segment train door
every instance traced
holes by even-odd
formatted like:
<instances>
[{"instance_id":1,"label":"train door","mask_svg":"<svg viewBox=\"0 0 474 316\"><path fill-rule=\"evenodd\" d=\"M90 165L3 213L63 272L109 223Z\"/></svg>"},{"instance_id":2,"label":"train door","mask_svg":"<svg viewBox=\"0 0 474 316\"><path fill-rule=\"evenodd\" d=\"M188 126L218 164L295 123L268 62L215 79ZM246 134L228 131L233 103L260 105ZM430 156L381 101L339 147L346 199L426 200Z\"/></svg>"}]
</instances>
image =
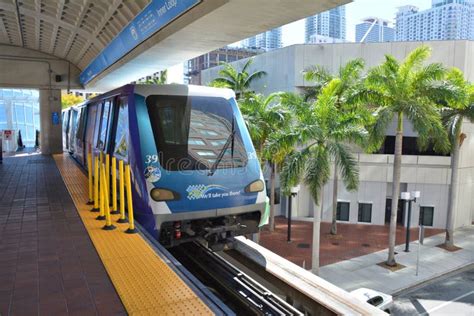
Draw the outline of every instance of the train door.
<instances>
[{"instance_id":1,"label":"train door","mask_svg":"<svg viewBox=\"0 0 474 316\"><path fill-rule=\"evenodd\" d=\"M81 164L87 167L85 156L84 135L85 125L87 117L87 108L84 106L79 109L78 120L78 126L75 137L75 146L76 150L75 151L74 156L80 163Z\"/></svg>"},{"instance_id":2,"label":"train door","mask_svg":"<svg viewBox=\"0 0 474 316\"><path fill-rule=\"evenodd\" d=\"M70 112L71 112L69 123L68 138L69 151L72 155L73 154L75 150L75 144L74 140L76 132L77 124L77 120L78 114L77 110L72 108Z\"/></svg>"},{"instance_id":3,"label":"train door","mask_svg":"<svg viewBox=\"0 0 474 316\"><path fill-rule=\"evenodd\" d=\"M100 126L98 135L96 148L101 151L107 153L108 136L109 124L109 119L111 115L112 109L113 99L108 99L104 101L102 114L100 122Z\"/></svg>"},{"instance_id":4,"label":"train door","mask_svg":"<svg viewBox=\"0 0 474 316\"><path fill-rule=\"evenodd\" d=\"M69 148L68 143L68 139L69 119L70 111L71 110L67 109L63 111L62 124L62 135L63 147L63 151L68 151Z\"/></svg>"}]
</instances>

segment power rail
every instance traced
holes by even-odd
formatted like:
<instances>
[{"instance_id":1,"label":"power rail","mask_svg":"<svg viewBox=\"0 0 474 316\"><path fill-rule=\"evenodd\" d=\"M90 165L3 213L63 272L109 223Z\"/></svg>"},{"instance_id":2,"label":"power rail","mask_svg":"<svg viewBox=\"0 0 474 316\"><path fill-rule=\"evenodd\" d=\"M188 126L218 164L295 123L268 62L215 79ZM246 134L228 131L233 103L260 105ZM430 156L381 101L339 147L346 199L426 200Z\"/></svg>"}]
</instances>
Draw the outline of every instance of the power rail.
<instances>
[{"instance_id":1,"label":"power rail","mask_svg":"<svg viewBox=\"0 0 474 316\"><path fill-rule=\"evenodd\" d=\"M238 269L233 265L211 250L196 242L182 244L170 250L173 255L179 261L194 275L207 286L231 309L238 315L303 315L303 314Z\"/></svg>"}]
</instances>

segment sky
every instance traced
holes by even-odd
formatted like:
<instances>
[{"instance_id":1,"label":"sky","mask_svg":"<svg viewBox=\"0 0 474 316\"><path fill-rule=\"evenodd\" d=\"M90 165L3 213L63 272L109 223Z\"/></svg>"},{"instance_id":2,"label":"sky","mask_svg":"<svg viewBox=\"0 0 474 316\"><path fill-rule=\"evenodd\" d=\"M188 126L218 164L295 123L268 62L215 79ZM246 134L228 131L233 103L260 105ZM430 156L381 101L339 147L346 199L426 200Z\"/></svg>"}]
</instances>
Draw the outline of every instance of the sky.
<instances>
[{"instance_id":1,"label":"sky","mask_svg":"<svg viewBox=\"0 0 474 316\"><path fill-rule=\"evenodd\" d=\"M346 37L348 41L355 41L355 25L359 23L364 17L373 16L385 19L394 22L395 15L397 11L397 7L405 5L414 5L420 8L421 11L431 7L431 0L354 0L353 2L346 5ZM287 46L304 42L304 19L284 26L282 36L283 46Z\"/></svg>"}]
</instances>

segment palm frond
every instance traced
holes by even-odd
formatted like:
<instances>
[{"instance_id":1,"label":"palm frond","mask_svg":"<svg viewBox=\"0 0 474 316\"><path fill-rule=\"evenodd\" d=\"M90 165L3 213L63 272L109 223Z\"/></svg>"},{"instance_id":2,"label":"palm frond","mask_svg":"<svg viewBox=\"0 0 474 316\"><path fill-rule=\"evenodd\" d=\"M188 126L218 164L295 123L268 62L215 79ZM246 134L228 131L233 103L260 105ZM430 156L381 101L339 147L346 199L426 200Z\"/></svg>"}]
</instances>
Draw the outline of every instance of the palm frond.
<instances>
[{"instance_id":1,"label":"palm frond","mask_svg":"<svg viewBox=\"0 0 474 316\"><path fill-rule=\"evenodd\" d=\"M407 78L409 73L418 70L423 64L431 55L431 48L425 45L421 45L410 52L403 62L400 66L400 77L403 79Z\"/></svg>"},{"instance_id":2,"label":"palm frond","mask_svg":"<svg viewBox=\"0 0 474 316\"><path fill-rule=\"evenodd\" d=\"M333 142L328 144L328 148L331 154L334 158L336 162L337 168L340 172L341 176L346 188L350 191L354 191L357 190L359 183L359 172L358 165L357 161L348 146L341 143Z\"/></svg>"},{"instance_id":3,"label":"palm frond","mask_svg":"<svg viewBox=\"0 0 474 316\"><path fill-rule=\"evenodd\" d=\"M291 187L296 186L302 179L303 173L305 169L305 165L307 158L311 153L310 148L306 148L301 151L296 151L292 154L287 157L281 171L280 178L281 187L285 195L289 195Z\"/></svg>"},{"instance_id":4,"label":"palm frond","mask_svg":"<svg viewBox=\"0 0 474 316\"><path fill-rule=\"evenodd\" d=\"M325 147L320 146L311 149L310 154L307 160L304 172L304 182L307 186L312 197L315 203L319 205L320 201L319 199L322 190L324 186L328 181L330 176L330 157L328 152Z\"/></svg>"},{"instance_id":5,"label":"palm frond","mask_svg":"<svg viewBox=\"0 0 474 316\"><path fill-rule=\"evenodd\" d=\"M252 82L258 79L262 78L268 74L264 71L257 71L247 76L249 77L244 78L244 80L242 84L244 88L248 88Z\"/></svg>"},{"instance_id":6,"label":"palm frond","mask_svg":"<svg viewBox=\"0 0 474 316\"><path fill-rule=\"evenodd\" d=\"M242 68L241 72L243 73L247 72L248 68L253 64L254 60L254 58L252 57L247 60Z\"/></svg>"},{"instance_id":7,"label":"palm frond","mask_svg":"<svg viewBox=\"0 0 474 316\"><path fill-rule=\"evenodd\" d=\"M329 71L324 67L320 65L315 65L309 67L303 71L304 79L308 81L318 83L322 85L330 81L333 77Z\"/></svg>"}]
</instances>

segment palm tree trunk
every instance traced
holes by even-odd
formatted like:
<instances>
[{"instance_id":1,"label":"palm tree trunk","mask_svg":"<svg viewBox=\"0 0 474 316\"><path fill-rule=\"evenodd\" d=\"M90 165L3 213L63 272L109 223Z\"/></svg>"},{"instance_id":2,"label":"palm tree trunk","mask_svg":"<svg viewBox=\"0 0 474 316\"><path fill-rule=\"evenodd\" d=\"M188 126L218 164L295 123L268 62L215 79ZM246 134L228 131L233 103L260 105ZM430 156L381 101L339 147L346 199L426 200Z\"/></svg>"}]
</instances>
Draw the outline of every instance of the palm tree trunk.
<instances>
[{"instance_id":1,"label":"palm tree trunk","mask_svg":"<svg viewBox=\"0 0 474 316\"><path fill-rule=\"evenodd\" d=\"M270 188L271 186L270 195L270 212L269 227L270 231L274 232L275 226L275 218L274 220L275 214L275 181L276 167L275 163L271 162L270 163L271 168L270 183Z\"/></svg>"},{"instance_id":2,"label":"palm tree trunk","mask_svg":"<svg viewBox=\"0 0 474 316\"><path fill-rule=\"evenodd\" d=\"M312 254L312 273L314 274L319 275L320 255L320 235L321 217L323 205L323 186L321 189L319 201L319 205L316 205L314 212L313 227L313 233Z\"/></svg>"},{"instance_id":3,"label":"palm tree trunk","mask_svg":"<svg viewBox=\"0 0 474 316\"><path fill-rule=\"evenodd\" d=\"M390 266L396 266L395 256L396 231L397 225L397 221L398 201L400 194L400 187L401 165L402 154L403 136L403 114L401 111L398 115L398 123L396 136L395 143L394 162L393 169L393 185L392 192L391 215L390 221L389 242L389 249L388 258L386 264Z\"/></svg>"},{"instance_id":4,"label":"palm tree trunk","mask_svg":"<svg viewBox=\"0 0 474 316\"><path fill-rule=\"evenodd\" d=\"M338 181L338 175L337 164L337 160L335 161L334 172L333 192L332 205L332 221L330 234L335 235L337 235L337 209Z\"/></svg>"},{"instance_id":5,"label":"palm tree trunk","mask_svg":"<svg viewBox=\"0 0 474 316\"><path fill-rule=\"evenodd\" d=\"M455 136L452 150L451 161L451 183L449 193L448 210L447 214L446 231L445 244L449 247L454 247L454 219L457 206L458 179L459 156L460 146L459 142L461 131L461 126L459 126Z\"/></svg>"}]
</instances>

